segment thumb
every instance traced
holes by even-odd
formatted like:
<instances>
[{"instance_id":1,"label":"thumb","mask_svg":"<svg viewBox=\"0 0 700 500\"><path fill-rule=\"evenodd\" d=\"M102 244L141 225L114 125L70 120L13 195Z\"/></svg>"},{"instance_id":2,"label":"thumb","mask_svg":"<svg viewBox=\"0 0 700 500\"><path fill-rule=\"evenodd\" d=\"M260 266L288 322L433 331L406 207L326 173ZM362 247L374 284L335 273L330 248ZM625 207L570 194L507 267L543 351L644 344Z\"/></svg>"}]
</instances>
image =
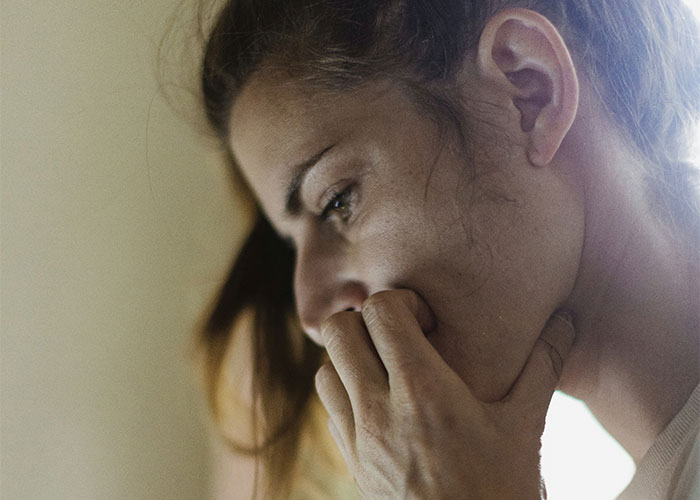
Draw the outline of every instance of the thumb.
<instances>
[{"instance_id":1,"label":"thumb","mask_svg":"<svg viewBox=\"0 0 700 500\"><path fill-rule=\"evenodd\" d=\"M558 384L564 365L574 340L575 334L571 316L567 313L560 312L552 316L538 338L527 362L510 393L509 404L513 404L521 410L535 417L544 419L546 415L552 396Z\"/></svg>"}]
</instances>

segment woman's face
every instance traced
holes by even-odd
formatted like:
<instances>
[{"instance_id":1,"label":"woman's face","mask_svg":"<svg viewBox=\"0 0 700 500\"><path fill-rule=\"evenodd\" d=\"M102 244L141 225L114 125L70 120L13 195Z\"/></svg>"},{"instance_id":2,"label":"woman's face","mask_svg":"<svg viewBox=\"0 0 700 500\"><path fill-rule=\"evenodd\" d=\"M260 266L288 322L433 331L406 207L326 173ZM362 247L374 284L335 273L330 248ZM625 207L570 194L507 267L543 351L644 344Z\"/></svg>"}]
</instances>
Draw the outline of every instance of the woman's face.
<instances>
[{"instance_id":1,"label":"woman's face","mask_svg":"<svg viewBox=\"0 0 700 500\"><path fill-rule=\"evenodd\" d=\"M517 136L509 112L493 111L487 121L474 120L469 140L477 145L468 156L448 134L441 136L434 120L395 85L378 81L351 93L315 92L301 84L259 73L249 81L232 108L230 145L243 173L263 209L277 231L297 248L294 288L299 317L306 332L318 342L320 325L330 315L353 307L357 311L368 296L384 289L409 288L417 292L433 310L438 326L427 338L481 400L497 400L505 395L522 368L546 320L568 297L576 277L582 241L581 206L565 168L532 167L522 149L504 138ZM469 92L480 92L475 84ZM475 101L489 98L477 95Z\"/></svg>"}]
</instances>

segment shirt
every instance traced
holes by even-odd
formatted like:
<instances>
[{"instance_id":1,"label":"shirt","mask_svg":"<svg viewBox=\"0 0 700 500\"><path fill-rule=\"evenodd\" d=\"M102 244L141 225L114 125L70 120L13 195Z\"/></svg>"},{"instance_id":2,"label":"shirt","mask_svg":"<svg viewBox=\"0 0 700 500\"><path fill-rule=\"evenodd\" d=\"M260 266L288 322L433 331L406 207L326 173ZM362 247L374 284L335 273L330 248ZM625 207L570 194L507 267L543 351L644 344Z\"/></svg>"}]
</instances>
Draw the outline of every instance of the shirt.
<instances>
[{"instance_id":1,"label":"shirt","mask_svg":"<svg viewBox=\"0 0 700 500\"><path fill-rule=\"evenodd\" d=\"M700 500L700 384L693 391L687 402L657 438L639 464L635 475L629 485L618 498L618 500Z\"/></svg>"}]
</instances>

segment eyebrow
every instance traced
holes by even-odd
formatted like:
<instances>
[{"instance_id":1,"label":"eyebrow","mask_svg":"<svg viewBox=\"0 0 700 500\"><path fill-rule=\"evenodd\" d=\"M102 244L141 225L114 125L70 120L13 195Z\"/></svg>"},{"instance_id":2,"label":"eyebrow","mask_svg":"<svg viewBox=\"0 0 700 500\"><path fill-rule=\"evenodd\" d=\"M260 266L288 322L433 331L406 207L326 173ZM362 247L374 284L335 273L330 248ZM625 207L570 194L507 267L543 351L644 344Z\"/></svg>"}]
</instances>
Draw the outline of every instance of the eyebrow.
<instances>
[{"instance_id":1,"label":"eyebrow","mask_svg":"<svg viewBox=\"0 0 700 500\"><path fill-rule=\"evenodd\" d=\"M298 216L301 209L300 188L307 174L333 146L329 146L319 153L298 165L293 168L295 173L287 187L285 199L285 213L289 216Z\"/></svg>"}]
</instances>

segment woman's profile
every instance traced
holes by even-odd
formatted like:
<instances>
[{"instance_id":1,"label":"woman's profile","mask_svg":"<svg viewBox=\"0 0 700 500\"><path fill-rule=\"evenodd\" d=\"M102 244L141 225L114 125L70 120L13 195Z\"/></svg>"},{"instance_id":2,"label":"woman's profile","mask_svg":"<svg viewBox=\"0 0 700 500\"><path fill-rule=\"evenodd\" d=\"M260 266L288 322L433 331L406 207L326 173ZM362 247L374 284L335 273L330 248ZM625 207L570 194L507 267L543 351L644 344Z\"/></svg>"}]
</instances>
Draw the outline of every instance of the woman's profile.
<instances>
[{"instance_id":1,"label":"woman's profile","mask_svg":"<svg viewBox=\"0 0 700 500\"><path fill-rule=\"evenodd\" d=\"M539 445L549 402L556 388L580 399L637 463L637 473L621 499L676 499L699 498L700 333L700 204L697 168L688 161L689 135L700 114L700 36L693 16L679 0L530 0L379 0L231 0L219 11L209 32L201 72L203 103L210 123L231 159L232 171L254 200L255 220L203 328L201 338L210 402L243 472L257 463L246 482L239 476L234 498L291 498L536 499L545 495L539 472Z\"/></svg>"}]
</instances>

